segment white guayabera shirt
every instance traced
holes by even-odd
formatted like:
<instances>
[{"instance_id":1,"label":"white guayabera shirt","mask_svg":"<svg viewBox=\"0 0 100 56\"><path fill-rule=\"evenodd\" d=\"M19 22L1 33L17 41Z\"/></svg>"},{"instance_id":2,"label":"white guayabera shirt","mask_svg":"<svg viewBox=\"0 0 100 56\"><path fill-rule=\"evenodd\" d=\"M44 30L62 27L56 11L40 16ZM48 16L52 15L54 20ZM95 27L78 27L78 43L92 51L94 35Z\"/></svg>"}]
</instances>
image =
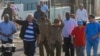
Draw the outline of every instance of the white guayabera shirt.
<instances>
[{"instance_id":1,"label":"white guayabera shirt","mask_svg":"<svg viewBox=\"0 0 100 56\"><path fill-rule=\"evenodd\" d=\"M81 9L83 10L77 9L76 14L76 19L78 20L87 21L88 17L88 15L86 9Z\"/></svg>"}]
</instances>

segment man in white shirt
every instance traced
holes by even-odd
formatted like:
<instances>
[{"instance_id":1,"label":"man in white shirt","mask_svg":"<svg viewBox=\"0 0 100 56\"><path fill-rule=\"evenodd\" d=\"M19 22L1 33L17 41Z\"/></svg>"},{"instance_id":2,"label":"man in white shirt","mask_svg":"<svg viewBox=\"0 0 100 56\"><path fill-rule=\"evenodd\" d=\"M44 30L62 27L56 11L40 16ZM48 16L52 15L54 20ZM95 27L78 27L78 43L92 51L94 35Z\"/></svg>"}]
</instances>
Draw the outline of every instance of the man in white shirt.
<instances>
[{"instance_id":1,"label":"man in white shirt","mask_svg":"<svg viewBox=\"0 0 100 56\"><path fill-rule=\"evenodd\" d=\"M84 25L86 25L86 24L88 17L87 10L85 9L84 8L83 4L80 4L79 9L77 9L76 14L76 19L78 20L82 20Z\"/></svg>"},{"instance_id":2,"label":"man in white shirt","mask_svg":"<svg viewBox=\"0 0 100 56\"><path fill-rule=\"evenodd\" d=\"M75 26L76 27L77 26L77 22L73 19L70 17L70 13L67 12L65 16L66 16L66 18L63 22L64 24L64 26L62 30L62 36L64 39L64 44L65 50L64 48L65 54L65 56L74 56L74 47L72 42L71 33ZM70 48L71 51L69 51Z\"/></svg>"}]
</instances>

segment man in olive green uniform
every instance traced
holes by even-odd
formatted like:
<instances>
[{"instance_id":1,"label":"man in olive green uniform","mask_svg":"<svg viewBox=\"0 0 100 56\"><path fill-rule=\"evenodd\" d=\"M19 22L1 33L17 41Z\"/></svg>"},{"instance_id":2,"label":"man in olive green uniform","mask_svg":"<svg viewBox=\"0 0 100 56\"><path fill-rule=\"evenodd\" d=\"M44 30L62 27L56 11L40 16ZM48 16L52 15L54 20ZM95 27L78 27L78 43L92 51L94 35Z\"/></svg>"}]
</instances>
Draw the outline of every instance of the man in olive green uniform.
<instances>
[{"instance_id":1,"label":"man in olive green uniform","mask_svg":"<svg viewBox=\"0 0 100 56\"><path fill-rule=\"evenodd\" d=\"M50 33L50 24L51 26L49 19L46 19L46 17L44 13L41 13L41 19L38 20L38 22L40 30L40 42L39 46L40 56L44 56L44 51L43 46L44 46L47 53L47 56L49 56L49 50L50 52L49 47L49 43L50 39L49 41Z\"/></svg>"}]
</instances>

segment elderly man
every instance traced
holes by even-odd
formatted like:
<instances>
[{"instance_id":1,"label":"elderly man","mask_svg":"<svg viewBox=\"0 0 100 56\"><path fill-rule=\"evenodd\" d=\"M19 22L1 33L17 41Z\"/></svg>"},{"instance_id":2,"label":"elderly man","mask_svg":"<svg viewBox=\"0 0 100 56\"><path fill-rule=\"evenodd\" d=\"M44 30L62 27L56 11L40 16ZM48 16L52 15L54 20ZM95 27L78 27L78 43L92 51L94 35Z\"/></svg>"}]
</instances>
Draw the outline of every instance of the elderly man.
<instances>
[{"instance_id":1,"label":"elderly man","mask_svg":"<svg viewBox=\"0 0 100 56\"><path fill-rule=\"evenodd\" d=\"M20 34L20 36L24 43L24 52L26 56L34 56L35 50L35 42L38 41L36 42L40 41L38 39L39 33L39 29L38 24L34 21L33 16L33 14L32 13L28 14L27 18L25 19L27 20L22 21L24 20L17 20L15 16L14 18L16 19L14 19L16 23L17 23L22 26Z\"/></svg>"},{"instance_id":2,"label":"elderly man","mask_svg":"<svg viewBox=\"0 0 100 56\"><path fill-rule=\"evenodd\" d=\"M87 25L86 24L88 17L88 15L86 9L85 10L83 4L80 4L79 9L77 9L76 14L76 19L78 20L82 20L83 21L83 25Z\"/></svg>"},{"instance_id":3,"label":"elderly man","mask_svg":"<svg viewBox=\"0 0 100 56\"><path fill-rule=\"evenodd\" d=\"M16 31L16 28L13 22L9 21L9 16L10 15L6 14L4 16L4 21L0 23L0 31L1 39L3 44L8 43L12 43L13 41L13 35Z\"/></svg>"},{"instance_id":4,"label":"elderly man","mask_svg":"<svg viewBox=\"0 0 100 56\"><path fill-rule=\"evenodd\" d=\"M3 16L6 14L10 15L9 16L10 21L12 21L12 19L14 12L12 8L11 9L11 4L9 2L7 5L7 8L5 8L2 14L1 19L3 19Z\"/></svg>"}]
</instances>

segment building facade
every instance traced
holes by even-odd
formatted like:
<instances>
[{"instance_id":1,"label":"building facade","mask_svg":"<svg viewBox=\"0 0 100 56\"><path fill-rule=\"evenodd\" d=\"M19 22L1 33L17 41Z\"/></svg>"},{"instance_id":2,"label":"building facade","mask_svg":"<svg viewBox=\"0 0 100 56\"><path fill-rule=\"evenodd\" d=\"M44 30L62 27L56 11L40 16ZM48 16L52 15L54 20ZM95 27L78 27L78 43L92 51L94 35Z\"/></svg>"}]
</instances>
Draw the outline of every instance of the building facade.
<instances>
[{"instance_id":1,"label":"building facade","mask_svg":"<svg viewBox=\"0 0 100 56\"><path fill-rule=\"evenodd\" d=\"M14 0L14 3L17 4L22 4L20 3L24 4L24 10L26 11L31 10L35 10L37 5L39 2L39 0Z\"/></svg>"}]
</instances>

